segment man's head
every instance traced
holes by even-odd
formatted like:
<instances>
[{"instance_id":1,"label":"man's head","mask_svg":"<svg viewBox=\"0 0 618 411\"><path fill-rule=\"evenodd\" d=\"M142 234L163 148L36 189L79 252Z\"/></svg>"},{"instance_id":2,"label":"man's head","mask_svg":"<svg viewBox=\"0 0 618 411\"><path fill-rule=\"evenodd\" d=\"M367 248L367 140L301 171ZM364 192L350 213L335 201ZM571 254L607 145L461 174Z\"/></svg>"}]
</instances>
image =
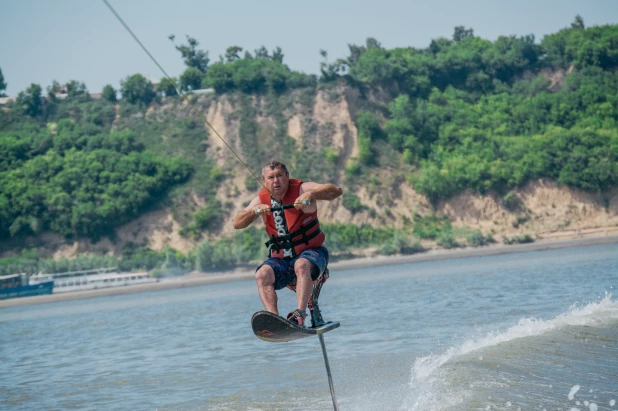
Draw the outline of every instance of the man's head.
<instances>
[{"instance_id":1,"label":"man's head","mask_svg":"<svg viewBox=\"0 0 618 411\"><path fill-rule=\"evenodd\" d=\"M289 175L286 165L280 162L273 160L265 165L262 170L262 176L264 184L266 188L276 200L281 200L286 193L289 185Z\"/></svg>"}]
</instances>

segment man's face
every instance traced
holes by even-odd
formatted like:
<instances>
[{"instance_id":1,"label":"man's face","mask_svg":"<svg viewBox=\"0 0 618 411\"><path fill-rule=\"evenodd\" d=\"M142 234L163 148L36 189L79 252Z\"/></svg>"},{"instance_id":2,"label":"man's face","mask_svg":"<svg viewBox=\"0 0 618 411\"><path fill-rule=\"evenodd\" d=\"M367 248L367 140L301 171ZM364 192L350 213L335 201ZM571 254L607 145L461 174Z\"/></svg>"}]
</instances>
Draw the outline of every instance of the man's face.
<instances>
[{"instance_id":1,"label":"man's face","mask_svg":"<svg viewBox=\"0 0 618 411\"><path fill-rule=\"evenodd\" d=\"M267 189L276 200L281 200L286 193L289 185L289 174L287 173L279 167L272 170L268 167L265 167L263 171L263 182Z\"/></svg>"}]
</instances>

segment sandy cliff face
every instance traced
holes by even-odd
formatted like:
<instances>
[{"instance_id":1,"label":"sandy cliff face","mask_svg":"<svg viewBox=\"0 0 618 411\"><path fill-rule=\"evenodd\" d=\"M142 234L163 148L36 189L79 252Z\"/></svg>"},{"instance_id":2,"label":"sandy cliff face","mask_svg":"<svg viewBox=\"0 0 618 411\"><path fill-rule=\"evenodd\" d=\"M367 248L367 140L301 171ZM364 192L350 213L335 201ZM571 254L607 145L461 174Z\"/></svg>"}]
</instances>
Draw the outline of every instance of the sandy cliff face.
<instances>
[{"instance_id":1,"label":"sandy cliff face","mask_svg":"<svg viewBox=\"0 0 618 411\"><path fill-rule=\"evenodd\" d=\"M295 140L297 149L307 146L317 149L324 147L333 147L339 154L337 162L338 175L335 179L340 180L347 162L358 155L357 131L342 90L318 91L312 106L307 108L296 102L283 110L288 135ZM228 209L229 217L225 222L220 235L224 236L233 234L234 230L232 224L233 216L243 209L248 202L257 195L258 190L248 190L245 186L245 179L250 178L250 173L230 155L217 137L213 137L214 133L210 133L208 154L216 157L221 166L230 166L229 179L218 188L217 196L220 201L233 203ZM228 121L226 126L225 115L234 112L224 96L219 101L210 105L208 116L209 121L227 142L243 157L242 147L239 143L237 120ZM265 114L266 110L262 106L266 103L262 100L255 100L254 104L258 106L256 121L260 129L273 131L276 127L275 119ZM336 202L332 205L323 208L327 214L339 213L341 219L336 221L354 222L364 217L355 218L351 213L340 206L340 202ZM289 159L280 159L286 163ZM252 170L257 174L260 170ZM311 131L318 130L317 134ZM215 125L221 125L220 129Z\"/></svg>"},{"instance_id":2,"label":"sandy cliff face","mask_svg":"<svg viewBox=\"0 0 618 411\"><path fill-rule=\"evenodd\" d=\"M494 232L497 240L503 236L511 237L528 234L538 239L553 239L597 235L618 234L618 192L614 190L603 194L595 194L558 185L551 181L543 179L529 183L516 193L522 203L512 211L505 207L500 197L495 195L482 196L469 193L461 193L437 206L437 214L448 216L455 227L474 229L480 230L484 233Z\"/></svg>"}]
</instances>

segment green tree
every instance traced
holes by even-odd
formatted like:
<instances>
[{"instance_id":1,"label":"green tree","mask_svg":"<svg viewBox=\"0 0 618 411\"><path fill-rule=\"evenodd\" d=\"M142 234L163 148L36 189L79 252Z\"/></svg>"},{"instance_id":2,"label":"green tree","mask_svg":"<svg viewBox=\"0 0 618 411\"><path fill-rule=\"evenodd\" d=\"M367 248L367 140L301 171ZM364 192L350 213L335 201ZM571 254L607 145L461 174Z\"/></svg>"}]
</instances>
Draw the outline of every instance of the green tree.
<instances>
[{"instance_id":1,"label":"green tree","mask_svg":"<svg viewBox=\"0 0 618 411\"><path fill-rule=\"evenodd\" d=\"M3 97L7 95L3 92L6 90L7 84L5 81L1 68L0 69L0 97Z\"/></svg>"},{"instance_id":2,"label":"green tree","mask_svg":"<svg viewBox=\"0 0 618 411\"><path fill-rule=\"evenodd\" d=\"M385 122L384 129L390 144L399 151L408 150L406 161L408 163L412 161L414 152L417 155L421 154L421 148L417 138L414 134L415 130L411 120L414 118L414 110L408 95L401 95L389 104L389 110L391 114L391 119Z\"/></svg>"},{"instance_id":3,"label":"green tree","mask_svg":"<svg viewBox=\"0 0 618 411\"><path fill-rule=\"evenodd\" d=\"M283 64L283 61L284 55L281 48L280 47L276 47L275 51L274 49L271 58L273 61L279 63L279 64Z\"/></svg>"},{"instance_id":4,"label":"green tree","mask_svg":"<svg viewBox=\"0 0 618 411\"><path fill-rule=\"evenodd\" d=\"M194 38L187 35L187 44L175 45L175 48L180 52L185 64L188 68L194 68L198 70L202 73L206 73L208 68L209 60L208 53L209 52L197 49L199 42ZM175 36L171 35L169 38L174 43Z\"/></svg>"},{"instance_id":5,"label":"green tree","mask_svg":"<svg viewBox=\"0 0 618 411\"><path fill-rule=\"evenodd\" d=\"M209 69L208 74L208 78L212 87L214 88L217 93L223 93L233 88L234 86L234 82L233 78L234 72L230 65L222 63L214 63Z\"/></svg>"},{"instance_id":6,"label":"green tree","mask_svg":"<svg viewBox=\"0 0 618 411\"><path fill-rule=\"evenodd\" d=\"M366 46L367 50L370 50L376 48L381 48L381 43L376 39L372 37L368 37L366 40Z\"/></svg>"},{"instance_id":7,"label":"green tree","mask_svg":"<svg viewBox=\"0 0 618 411\"><path fill-rule=\"evenodd\" d=\"M265 46L262 45L260 48L255 50L254 53L256 59L270 59L270 57L268 51Z\"/></svg>"},{"instance_id":8,"label":"green tree","mask_svg":"<svg viewBox=\"0 0 618 411\"><path fill-rule=\"evenodd\" d=\"M372 143L373 140L383 137L383 133L378 118L368 111L359 111L357 122L358 126L359 161L363 164L371 164L375 159L375 152Z\"/></svg>"},{"instance_id":9,"label":"green tree","mask_svg":"<svg viewBox=\"0 0 618 411\"><path fill-rule=\"evenodd\" d=\"M574 19L574 20L571 24L571 28L574 29L585 29L585 26L584 21L581 15L578 14Z\"/></svg>"},{"instance_id":10,"label":"green tree","mask_svg":"<svg viewBox=\"0 0 618 411\"><path fill-rule=\"evenodd\" d=\"M240 59L239 53L243 51L243 48L238 46L231 46L227 48L225 55L225 62L228 63L232 63L235 61Z\"/></svg>"},{"instance_id":11,"label":"green tree","mask_svg":"<svg viewBox=\"0 0 618 411\"><path fill-rule=\"evenodd\" d=\"M467 29L463 26L456 26L454 29L453 37L453 41L458 42L459 42L468 38L474 37L474 33L473 29Z\"/></svg>"},{"instance_id":12,"label":"green tree","mask_svg":"<svg viewBox=\"0 0 618 411\"><path fill-rule=\"evenodd\" d=\"M121 81L121 88L122 98L126 101L132 104L137 104L139 103L147 105L151 103L155 96L155 92L152 83L141 74L134 74Z\"/></svg>"},{"instance_id":13,"label":"green tree","mask_svg":"<svg viewBox=\"0 0 618 411\"><path fill-rule=\"evenodd\" d=\"M113 87L112 85L108 84L103 87L102 94L102 98L107 101L114 103L117 101L117 92Z\"/></svg>"},{"instance_id":14,"label":"green tree","mask_svg":"<svg viewBox=\"0 0 618 411\"><path fill-rule=\"evenodd\" d=\"M321 79L324 82L329 82L337 80L344 71L345 70L345 66L341 60L337 60L333 63L328 63L328 55L327 51L322 49L320 53L324 60L320 63Z\"/></svg>"},{"instance_id":15,"label":"green tree","mask_svg":"<svg viewBox=\"0 0 618 411\"><path fill-rule=\"evenodd\" d=\"M204 76L203 72L202 72L196 68L192 67L188 67L181 75L179 80L180 82L180 86L182 90L196 90L201 88L202 81Z\"/></svg>"},{"instance_id":16,"label":"green tree","mask_svg":"<svg viewBox=\"0 0 618 411\"><path fill-rule=\"evenodd\" d=\"M71 99L85 96L89 96L87 88L85 83L76 81L77 80L70 80L66 85L67 93L67 97Z\"/></svg>"},{"instance_id":17,"label":"green tree","mask_svg":"<svg viewBox=\"0 0 618 411\"><path fill-rule=\"evenodd\" d=\"M359 61L361 56L370 49L381 49L381 44L374 38L370 37L366 39L365 45L360 45L348 44L350 55L345 59L340 61L348 67L348 69L354 67Z\"/></svg>"},{"instance_id":18,"label":"green tree","mask_svg":"<svg viewBox=\"0 0 618 411\"><path fill-rule=\"evenodd\" d=\"M167 96L171 96L178 95L178 92L175 85L174 86L174 82L167 77L163 77L160 81L157 87L158 91L162 92Z\"/></svg>"},{"instance_id":19,"label":"green tree","mask_svg":"<svg viewBox=\"0 0 618 411\"><path fill-rule=\"evenodd\" d=\"M42 89L40 85L32 83L26 90L19 93L17 97L17 105L21 107L24 113L32 117L39 116L42 112Z\"/></svg>"},{"instance_id":20,"label":"green tree","mask_svg":"<svg viewBox=\"0 0 618 411\"><path fill-rule=\"evenodd\" d=\"M54 102L57 100L56 95L56 94L61 92L62 88L61 84L56 80L53 80L51 85L47 87L47 97L50 101Z\"/></svg>"}]
</instances>

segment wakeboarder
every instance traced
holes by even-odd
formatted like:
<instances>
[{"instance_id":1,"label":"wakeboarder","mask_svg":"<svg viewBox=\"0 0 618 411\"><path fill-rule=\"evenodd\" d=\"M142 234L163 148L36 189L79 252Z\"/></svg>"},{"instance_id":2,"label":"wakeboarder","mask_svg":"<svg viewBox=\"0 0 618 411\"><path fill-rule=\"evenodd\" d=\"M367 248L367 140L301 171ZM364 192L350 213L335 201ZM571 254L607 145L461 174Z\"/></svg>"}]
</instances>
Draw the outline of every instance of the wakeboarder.
<instances>
[{"instance_id":1,"label":"wakeboarder","mask_svg":"<svg viewBox=\"0 0 618 411\"><path fill-rule=\"evenodd\" d=\"M244 229L261 216L265 224L266 231L270 239L266 244L269 248L269 256L256 270L256 280L260 297L266 310L278 315L277 295L276 291L294 284L297 296L298 307L287 315L287 320L301 327L305 326L306 309L312 293L313 282L323 274L327 267L329 256L328 250L324 245L325 236L320 227L317 215L317 200L331 201L342 195L341 187L331 184L320 184L291 178L285 165L278 161L271 161L262 168L262 180L264 187L245 209L238 213L234 220L234 229ZM293 208L282 210L281 205L294 204ZM278 208L271 212L271 208Z\"/></svg>"}]
</instances>

